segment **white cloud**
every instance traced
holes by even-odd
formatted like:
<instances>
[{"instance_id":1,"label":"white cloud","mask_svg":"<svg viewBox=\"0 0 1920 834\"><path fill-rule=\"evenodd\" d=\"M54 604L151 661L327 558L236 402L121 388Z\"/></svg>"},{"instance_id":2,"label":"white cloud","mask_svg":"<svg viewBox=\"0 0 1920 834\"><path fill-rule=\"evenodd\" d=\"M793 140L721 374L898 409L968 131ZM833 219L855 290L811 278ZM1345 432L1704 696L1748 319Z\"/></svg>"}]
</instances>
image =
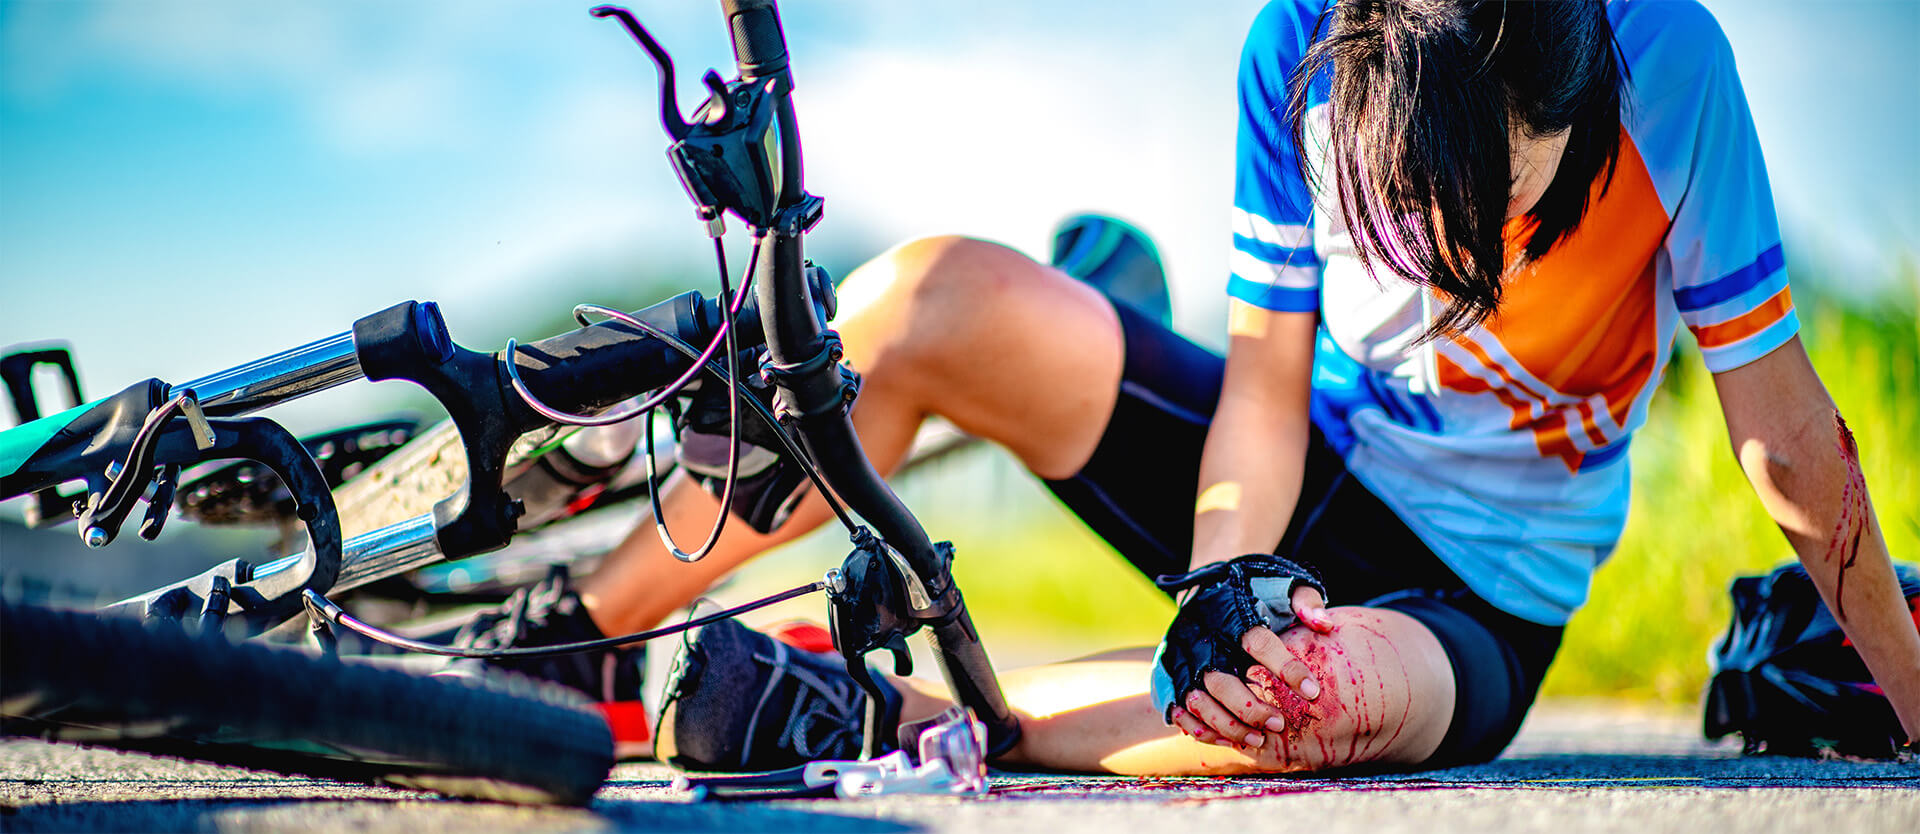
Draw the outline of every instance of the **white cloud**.
<instances>
[{"instance_id":1,"label":"white cloud","mask_svg":"<svg viewBox=\"0 0 1920 834\"><path fill-rule=\"evenodd\" d=\"M807 142L810 188L829 197L833 223L885 240L954 230L998 239L1043 257L1053 225L1067 214L1088 210L1117 214L1139 223L1157 238L1173 275L1182 324L1203 332L1216 330L1227 237L1225 221L1230 195L1233 107L1231 63L1204 56L1163 54L1132 63L1103 55L1087 44L1075 49L1030 42L943 48L937 55L871 48L837 54L824 69L815 65L798 97Z\"/></svg>"}]
</instances>

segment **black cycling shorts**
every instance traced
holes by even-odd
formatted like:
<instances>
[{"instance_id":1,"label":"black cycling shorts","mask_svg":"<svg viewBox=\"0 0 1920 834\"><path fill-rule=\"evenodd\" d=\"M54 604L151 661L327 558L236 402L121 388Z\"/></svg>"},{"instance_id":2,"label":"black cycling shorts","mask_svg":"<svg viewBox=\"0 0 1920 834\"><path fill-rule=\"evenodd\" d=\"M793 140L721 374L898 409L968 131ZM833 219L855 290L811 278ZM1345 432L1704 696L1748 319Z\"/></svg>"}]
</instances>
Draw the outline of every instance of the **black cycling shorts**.
<instances>
[{"instance_id":1,"label":"black cycling shorts","mask_svg":"<svg viewBox=\"0 0 1920 834\"><path fill-rule=\"evenodd\" d=\"M1317 430L1312 431L1302 491L1278 553L1311 562L1321 573L1333 603L1392 608L1416 619L1436 635L1449 657L1456 681L1455 706L1447 734L1427 764L1443 767L1492 760L1513 738L1559 645L1563 628L1532 623L1501 611L1477 596L1385 505L1354 478ZM1220 392L1225 359L1121 305L1116 305L1125 341L1124 369L1117 402L1097 448L1082 470L1071 478L1047 481L1049 488L1090 527L1149 577L1187 571L1191 553L1195 497L1202 447Z\"/></svg>"}]
</instances>

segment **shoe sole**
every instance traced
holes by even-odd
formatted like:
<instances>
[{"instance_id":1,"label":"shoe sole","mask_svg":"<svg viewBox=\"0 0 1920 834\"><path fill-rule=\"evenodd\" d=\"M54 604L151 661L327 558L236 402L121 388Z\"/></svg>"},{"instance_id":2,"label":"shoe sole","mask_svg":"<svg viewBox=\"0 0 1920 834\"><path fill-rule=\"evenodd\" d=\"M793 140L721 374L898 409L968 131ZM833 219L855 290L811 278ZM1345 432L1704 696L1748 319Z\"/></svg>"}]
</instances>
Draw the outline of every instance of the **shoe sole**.
<instances>
[{"instance_id":1,"label":"shoe sole","mask_svg":"<svg viewBox=\"0 0 1920 834\"><path fill-rule=\"evenodd\" d=\"M654 742L643 701L598 702L596 706L607 721L614 738L616 758L620 760L651 758L654 752Z\"/></svg>"}]
</instances>

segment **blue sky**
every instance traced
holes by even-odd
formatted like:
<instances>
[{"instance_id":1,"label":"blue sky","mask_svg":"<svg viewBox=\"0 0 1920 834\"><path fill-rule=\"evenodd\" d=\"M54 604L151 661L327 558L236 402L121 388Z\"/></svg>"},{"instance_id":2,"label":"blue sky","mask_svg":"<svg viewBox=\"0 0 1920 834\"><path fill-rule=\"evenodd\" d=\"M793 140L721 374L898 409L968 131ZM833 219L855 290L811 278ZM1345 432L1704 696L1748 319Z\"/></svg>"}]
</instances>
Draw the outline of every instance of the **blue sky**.
<instances>
[{"instance_id":1,"label":"blue sky","mask_svg":"<svg viewBox=\"0 0 1920 834\"><path fill-rule=\"evenodd\" d=\"M618 28L571 2L76 2L0 1L0 344L55 338L72 339L94 395L150 375L180 381L347 329L356 317L408 298L440 300L461 340L479 349L527 319L549 321L585 297L542 290L570 276L710 275L705 243L662 159L650 66ZM1040 252L1057 217L1096 208L1132 218L1159 237L1173 273L1179 325L1211 342L1221 328L1233 127L1233 74L1240 40L1259 2L953 3L795 0L786 10L812 189L829 201L814 247L834 267L908 236L956 230ZM1786 223L1832 273L1865 282L1920 235L1920 2L1914 0L1711 0L1734 45ZM694 101L699 69L730 63L715 3L649 0L633 6L679 59L683 107ZM381 395L364 387L292 416L295 429L314 429Z\"/></svg>"}]
</instances>

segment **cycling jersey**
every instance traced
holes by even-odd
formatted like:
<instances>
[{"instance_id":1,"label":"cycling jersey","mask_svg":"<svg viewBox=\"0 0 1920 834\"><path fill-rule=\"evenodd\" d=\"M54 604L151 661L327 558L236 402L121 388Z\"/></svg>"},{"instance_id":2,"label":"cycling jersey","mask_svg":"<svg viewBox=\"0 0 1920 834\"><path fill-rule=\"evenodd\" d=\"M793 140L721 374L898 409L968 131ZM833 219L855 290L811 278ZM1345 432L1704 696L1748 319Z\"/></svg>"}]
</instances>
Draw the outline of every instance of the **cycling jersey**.
<instances>
[{"instance_id":1,"label":"cycling jersey","mask_svg":"<svg viewBox=\"0 0 1920 834\"><path fill-rule=\"evenodd\" d=\"M1723 372L1765 356L1798 332L1762 156L1727 41L1709 12L1693 2L1615 0L1607 8L1626 67L1619 160L1609 183L1597 178L1582 225L1547 254L1510 278L1496 314L1464 334L1413 346L1445 302L1383 268L1374 278L1359 264L1335 197L1322 179L1317 194L1301 176L1285 119L1288 77L1307 47L1323 4L1317 0L1275 0L1259 14L1242 55L1231 297L1271 310L1319 313L1311 417L1357 479L1382 500L1479 596L1513 614L1542 624L1561 625L1585 599L1592 571L1613 551L1629 507L1629 438L1643 422L1682 323L1690 330L1710 371ZM1327 89L1324 81L1309 86L1306 145L1324 150ZM1510 251L1531 234L1525 217L1505 227Z\"/></svg>"}]
</instances>

